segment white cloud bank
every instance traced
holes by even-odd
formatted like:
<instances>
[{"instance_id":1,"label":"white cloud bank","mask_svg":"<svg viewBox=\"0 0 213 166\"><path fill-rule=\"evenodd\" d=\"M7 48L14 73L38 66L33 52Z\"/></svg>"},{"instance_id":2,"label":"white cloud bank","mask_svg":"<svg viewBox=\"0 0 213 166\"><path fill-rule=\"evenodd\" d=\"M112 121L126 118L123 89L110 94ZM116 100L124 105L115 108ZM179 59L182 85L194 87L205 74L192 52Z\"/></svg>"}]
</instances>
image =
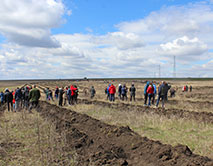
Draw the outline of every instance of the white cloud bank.
<instances>
[{"instance_id":1,"label":"white cloud bank","mask_svg":"<svg viewBox=\"0 0 213 166\"><path fill-rule=\"evenodd\" d=\"M195 55L199 56L208 51L207 46L207 45L202 42L197 38L190 39L186 36L179 38L174 40L174 41L166 43L167 44L162 44L160 45L161 49L160 50L162 54L172 56L181 56L186 57L186 56L190 57L197 56Z\"/></svg>"},{"instance_id":2,"label":"white cloud bank","mask_svg":"<svg viewBox=\"0 0 213 166\"><path fill-rule=\"evenodd\" d=\"M213 68L212 63L212 55L208 50L213 49L213 5L209 2L204 2L194 3L184 6L179 6L165 7L158 11L153 12L145 18L135 21L121 23L117 25L119 31L115 32L110 32L101 36L91 34L60 34L51 36L50 29L59 25L63 21L62 16L65 10L61 1L47 0L41 0L37 5L37 1L32 0L28 1L22 1L22 5L14 1L15 5L20 5L20 9L25 11L32 10L32 14L26 16L18 10L14 12L17 17L10 18L6 7L10 8L12 0L4 0L0 9L4 14L6 19L0 18L0 31L11 43L6 43L1 45L0 56L0 78L4 79L27 78L83 78L84 76L91 77L149 77L156 76L158 72L158 66L161 65L161 76L168 77L172 77L172 70L173 66L172 61L174 55L177 56L177 76L183 77L188 76L195 77L199 75L212 76L212 72ZM17 21L24 17L22 21ZM33 21L29 18L35 18Z\"/></svg>"},{"instance_id":3,"label":"white cloud bank","mask_svg":"<svg viewBox=\"0 0 213 166\"><path fill-rule=\"evenodd\" d=\"M52 0L20 0L16 1L12 0L1 0L0 11L1 15L0 20L0 33L6 37L10 42L18 43L18 44L27 46L46 47L59 47L60 43L52 37L50 32L51 28L57 27L63 22L62 17L65 11L64 5L61 1L57 0L58 1Z\"/></svg>"}]
</instances>

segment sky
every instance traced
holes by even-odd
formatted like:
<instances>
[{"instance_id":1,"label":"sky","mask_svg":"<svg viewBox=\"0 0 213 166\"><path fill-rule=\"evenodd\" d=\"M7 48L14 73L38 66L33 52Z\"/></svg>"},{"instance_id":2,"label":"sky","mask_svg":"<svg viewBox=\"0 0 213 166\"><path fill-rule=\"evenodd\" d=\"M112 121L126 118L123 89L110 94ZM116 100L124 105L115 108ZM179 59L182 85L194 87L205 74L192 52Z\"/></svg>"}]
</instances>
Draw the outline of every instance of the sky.
<instances>
[{"instance_id":1,"label":"sky","mask_svg":"<svg viewBox=\"0 0 213 166\"><path fill-rule=\"evenodd\" d=\"M0 80L9 79L55 79L78 78L130 78L153 77L174 77L174 56L176 60L176 77L213 77L213 0L114 0L21 0L17 1L11 0L1 0L0 13Z\"/></svg>"}]
</instances>

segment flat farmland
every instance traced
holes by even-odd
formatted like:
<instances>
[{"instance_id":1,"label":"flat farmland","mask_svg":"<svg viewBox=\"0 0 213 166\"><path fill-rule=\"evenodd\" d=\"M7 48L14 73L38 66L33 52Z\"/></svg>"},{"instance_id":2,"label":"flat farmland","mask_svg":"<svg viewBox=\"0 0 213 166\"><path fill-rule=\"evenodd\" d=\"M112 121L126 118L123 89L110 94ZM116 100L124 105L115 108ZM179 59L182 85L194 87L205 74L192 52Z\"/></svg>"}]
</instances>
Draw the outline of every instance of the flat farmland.
<instances>
[{"instance_id":1,"label":"flat farmland","mask_svg":"<svg viewBox=\"0 0 213 166\"><path fill-rule=\"evenodd\" d=\"M213 153L213 99L213 81L180 81L168 80L169 84L176 89L176 96L173 98L169 97L164 110L160 105L158 108L144 106L144 95L143 91L145 84L145 80L100 80L78 81L55 81L41 81L17 82L17 84L0 84L2 88L10 87L13 88L16 86L37 84L42 93L42 100L38 115L42 122L45 118L45 123L51 124L58 136L63 138L63 144L55 138L55 141L59 146L64 148L64 154L58 162L64 161L65 165L71 164L67 161L70 160L72 165L140 165L144 166L151 165L212 165ZM54 91L56 87L64 87L76 84L79 90L78 103L74 105L64 105L63 108L58 107L58 101L45 101L43 90L47 87ZM129 91L127 101L119 100L117 92L115 102L108 101L106 97L105 90L109 83L113 83L118 90L118 84L125 84L129 89L133 82L136 88L136 102L129 102ZM43 163L57 163L54 159L58 155L53 155L50 157L46 156L46 149L37 152ZM184 85L193 86L192 92L181 92ZM96 94L94 98L90 100L90 90L91 86L95 86ZM5 118L13 119L13 115L6 112L2 116L2 120L5 124ZM23 111L19 113L21 117L33 118L31 114L29 117L28 113ZM8 161L4 157L2 161ZM156 80L156 85L160 82ZM3 106L1 110L6 109Z\"/></svg>"}]
</instances>

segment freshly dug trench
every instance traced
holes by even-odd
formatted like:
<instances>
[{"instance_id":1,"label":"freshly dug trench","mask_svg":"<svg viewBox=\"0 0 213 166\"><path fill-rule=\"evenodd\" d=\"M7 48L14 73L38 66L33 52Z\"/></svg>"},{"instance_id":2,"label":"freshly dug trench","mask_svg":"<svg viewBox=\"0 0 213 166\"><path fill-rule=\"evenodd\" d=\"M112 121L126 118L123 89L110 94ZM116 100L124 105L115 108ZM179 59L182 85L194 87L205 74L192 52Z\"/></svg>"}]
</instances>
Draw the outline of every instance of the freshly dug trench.
<instances>
[{"instance_id":1,"label":"freshly dug trench","mask_svg":"<svg viewBox=\"0 0 213 166\"><path fill-rule=\"evenodd\" d=\"M88 165L111 165L154 166L213 166L213 160L208 158L193 154L187 146L181 145L174 147L170 145L163 144L158 141L153 141L141 136L134 132L128 127L119 127L106 124L100 121L83 114L76 113L76 112L53 105L46 102L41 101L40 106L41 115L45 118L50 120L56 124L56 129L60 132L65 133L67 142L69 146L70 150L75 150L78 155L78 164L83 166Z\"/></svg>"}]
</instances>

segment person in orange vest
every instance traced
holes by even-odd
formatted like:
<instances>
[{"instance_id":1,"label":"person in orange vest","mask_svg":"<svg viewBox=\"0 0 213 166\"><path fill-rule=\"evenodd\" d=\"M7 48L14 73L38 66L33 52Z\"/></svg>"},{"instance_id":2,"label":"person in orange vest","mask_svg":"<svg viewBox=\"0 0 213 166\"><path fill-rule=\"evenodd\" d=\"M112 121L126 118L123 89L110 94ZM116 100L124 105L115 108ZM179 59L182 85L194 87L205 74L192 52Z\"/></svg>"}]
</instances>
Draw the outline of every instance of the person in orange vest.
<instances>
[{"instance_id":1,"label":"person in orange vest","mask_svg":"<svg viewBox=\"0 0 213 166\"><path fill-rule=\"evenodd\" d=\"M116 89L114 85L112 83L110 87L109 87L110 101L114 101L113 102L115 101L115 97Z\"/></svg>"}]
</instances>

